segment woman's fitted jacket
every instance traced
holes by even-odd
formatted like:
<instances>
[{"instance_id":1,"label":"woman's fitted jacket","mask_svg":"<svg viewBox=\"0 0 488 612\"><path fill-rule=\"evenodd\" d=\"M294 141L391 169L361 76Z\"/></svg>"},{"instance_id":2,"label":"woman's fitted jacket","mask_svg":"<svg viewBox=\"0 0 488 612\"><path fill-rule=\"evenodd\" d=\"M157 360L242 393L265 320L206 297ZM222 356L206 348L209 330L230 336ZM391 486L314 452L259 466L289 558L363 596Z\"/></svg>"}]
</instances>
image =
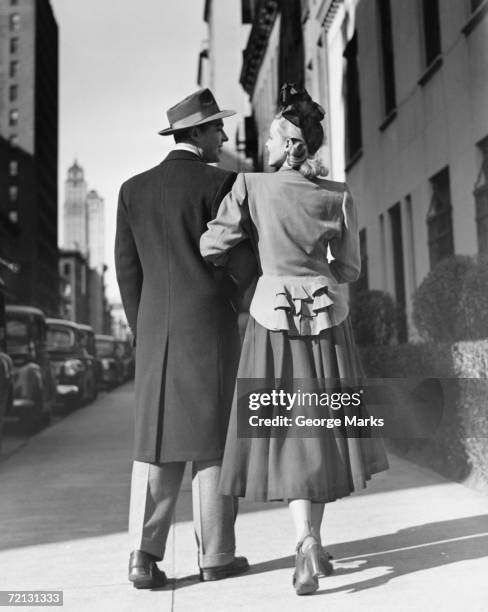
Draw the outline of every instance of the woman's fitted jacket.
<instances>
[{"instance_id":1,"label":"woman's fitted jacket","mask_svg":"<svg viewBox=\"0 0 488 612\"><path fill-rule=\"evenodd\" d=\"M246 229L251 227L252 239L257 248L262 273L259 278L250 309L251 315L262 325L271 330L285 330L291 335L314 335L327 328L341 323L348 314L347 297L341 284L356 280L360 272L360 259L356 209L346 184L322 179L307 179L297 171L290 168L282 168L279 172L239 174L230 193L222 200L217 217L208 224L208 229L201 238L200 246L202 255L208 260L218 265L224 261L226 253L247 236ZM333 258L328 262L328 247Z\"/></svg>"}]
</instances>

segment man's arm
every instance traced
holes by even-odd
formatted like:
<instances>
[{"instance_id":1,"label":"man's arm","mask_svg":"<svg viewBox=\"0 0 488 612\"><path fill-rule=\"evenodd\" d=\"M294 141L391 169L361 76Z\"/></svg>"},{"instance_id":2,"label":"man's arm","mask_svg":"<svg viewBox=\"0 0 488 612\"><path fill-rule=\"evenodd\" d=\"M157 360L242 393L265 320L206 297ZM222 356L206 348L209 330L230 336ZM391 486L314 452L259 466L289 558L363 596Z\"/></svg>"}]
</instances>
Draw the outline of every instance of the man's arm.
<instances>
[{"instance_id":1,"label":"man's arm","mask_svg":"<svg viewBox=\"0 0 488 612\"><path fill-rule=\"evenodd\" d=\"M236 284L241 295L246 291L258 275L257 253L251 243L252 234L247 206L239 211L239 229L245 232L240 239L234 240L231 250L224 256L219 258L219 263L222 262L226 273ZM236 193L236 200L245 199L245 184L243 175L232 172L222 183L215 197L212 207L212 220L215 220L219 212L224 213L221 209L222 200L227 196L226 203ZM241 209L242 201L236 208Z\"/></svg>"},{"instance_id":2,"label":"man's arm","mask_svg":"<svg viewBox=\"0 0 488 612\"><path fill-rule=\"evenodd\" d=\"M127 206L124 197L124 186L122 186L119 195L117 214L117 221L115 243L115 266L117 279L126 316L133 335L136 336L137 321L137 317L141 293L143 277L143 273L132 230L129 223Z\"/></svg>"}]
</instances>

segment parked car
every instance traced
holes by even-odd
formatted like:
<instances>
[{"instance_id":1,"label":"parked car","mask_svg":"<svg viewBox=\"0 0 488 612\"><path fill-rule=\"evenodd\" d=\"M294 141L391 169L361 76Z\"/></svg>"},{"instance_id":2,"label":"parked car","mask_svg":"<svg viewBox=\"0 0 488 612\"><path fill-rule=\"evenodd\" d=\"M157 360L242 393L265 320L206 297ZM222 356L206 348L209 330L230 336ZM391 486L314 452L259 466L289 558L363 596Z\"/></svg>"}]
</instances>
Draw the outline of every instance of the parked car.
<instances>
[{"instance_id":1,"label":"parked car","mask_svg":"<svg viewBox=\"0 0 488 612\"><path fill-rule=\"evenodd\" d=\"M113 388L123 382L123 367L122 360L117 356L115 339L114 336L97 334L95 338L96 343L97 357L100 363L101 371L100 385L103 387Z\"/></svg>"},{"instance_id":2,"label":"parked car","mask_svg":"<svg viewBox=\"0 0 488 612\"><path fill-rule=\"evenodd\" d=\"M122 361L123 370L123 380L128 381L133 379L135 374L135 361L133 351L131 344L128 340L115 340L116 348L116 354L118 358Z\"/></svg>"},{"instance_id":3,"label":"parked car","mask_svg":"<svg viewBox=\"0 0 488 612\"><path fill-rule=\"evenodd\" d=\"M95 396L91 399L95 399L98 394L98 388L101 375L101 365L97 357L95 334L93 328L88 325L78 323L77 325L79 330L80 343L94 362L94 366L96 383Z\"/></svg>"},{"instance_id":4,"label":"parked car","mask_svg":"<svg viewBox=\"0 0 488 612\"><path fill-rule=\"evenodd\" d=\"M5 315L3 297L0 285L0 451L1 449L4 419L6 412L10 409L13 399L13 362L6 352L5 323Z\"/></svg>"},{"instance_id":5,"label":"parked car","mask_svg":"<svg viewBox=\"0 0 488 612\"><path fill-rule=\"evenodd\" d=\"M72 321L50 318L47 321L47 347L51 361L54 367L56 378L57 404L65 408L78 408L82 404L93 400L97 395L96 365L94 357L90 355L84 346L78 325Z\"/></svg>"},{"instance_id":6,"label":"parked car","mask_svg":"<svg viewBox=\"0 0 488 612\"><path fill-rule=\"evenodd\" d=\"M0 350L0 450L1 452L3 429L4 421L7 411L11 411L11 408L13 400L13 363L11 359L4 351Z\"/></svg>"},{"instance_id":7,"label":"parked car","mask_svg":"<svg viewBox=\"0 0 488 612\"><path fill-rule=\"evenodd\" d=\"M30 431L36 431L41 425L49 423L56 398L56 390L55 379L46 346L46 320L43 312L39 309L27 306L6 306L6 341L7 351L13 362L13 402L7 409L7 416L19 419L23 427Z\"/></svg>"}]
</instances>

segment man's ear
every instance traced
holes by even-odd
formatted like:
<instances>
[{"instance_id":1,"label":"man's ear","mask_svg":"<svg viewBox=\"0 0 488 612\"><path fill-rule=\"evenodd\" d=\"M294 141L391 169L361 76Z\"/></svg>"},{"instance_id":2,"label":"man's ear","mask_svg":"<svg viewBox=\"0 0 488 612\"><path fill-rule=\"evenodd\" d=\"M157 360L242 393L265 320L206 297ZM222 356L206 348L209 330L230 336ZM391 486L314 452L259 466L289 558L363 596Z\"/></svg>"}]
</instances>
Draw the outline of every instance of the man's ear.
<instances>
[{"instance_id":1,"label":"man's ear","mask_svg":"<svg viewBox=\"0 0 488 612\"><path fill-rule=\"evenodd\" d=\"M285 144L285 151L288 152L291 148L293 144L292 140L289 138L287 138Z\"/></svg>"},{"instance_id":2,"label":"man's ear","mask_svg":"<svg viewBox=\"0 0 488 612\"><path fill-rule=\"evenodd\" d=\"M191 139L195 142L198 142L200 134L200 131L198 127L197 126L193 126L190 131L190 135Z\"/></svg>"}]
</instances>

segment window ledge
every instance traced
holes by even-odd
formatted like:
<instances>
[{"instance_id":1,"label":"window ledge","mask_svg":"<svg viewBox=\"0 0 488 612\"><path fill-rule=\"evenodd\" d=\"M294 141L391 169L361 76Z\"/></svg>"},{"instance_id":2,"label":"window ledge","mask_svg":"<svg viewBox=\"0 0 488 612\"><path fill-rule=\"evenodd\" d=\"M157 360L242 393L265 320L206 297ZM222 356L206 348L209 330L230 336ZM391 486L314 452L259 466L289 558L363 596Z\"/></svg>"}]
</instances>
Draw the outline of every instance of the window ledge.
<instances>
[{"instance_id":1,"label":"window ledge","mask_svg":"<svg viewBox=\"0 0 488 612\"><path fill-rule=\"evenodd\" d=\"M427 68L423 74L418 81L418 85L424 86L437 71L439 70L443 63L442 55L438 55L431 63Z\"/></svg>"},{"instance_id":2,"label":"window ledge","mask_svg":"<svg viewBox=\"0 0 488 612\"><path fill-rule=\"evenodd\" d=\"M345 170L345 172L348 172L359 160L362 157L363 153L362 147L356 151L346 163Z\"/></svg>"},{"instance_id":3,"label":"window ledge","mask_svg":"<svg viewBox=\"0 0 488 612\"><path fill-rule=\"evenodd\" d=\"M461 30L465 36L469 35L476 26L488 13L488 1L478 7L474 13L472 13L468 20Z\"/></svg>"},{"instance_id":4,"label":"window ledge","mask_svg":"<svg viewBox=\"0 0 488 612\"><path fill-rule=\"evenodd\" d=\"M393 120L395 119L397 115L397 110L395 106L388 114L380 125L379 128L380 131L384 131Z\"/></svg>"}]
</instances>

